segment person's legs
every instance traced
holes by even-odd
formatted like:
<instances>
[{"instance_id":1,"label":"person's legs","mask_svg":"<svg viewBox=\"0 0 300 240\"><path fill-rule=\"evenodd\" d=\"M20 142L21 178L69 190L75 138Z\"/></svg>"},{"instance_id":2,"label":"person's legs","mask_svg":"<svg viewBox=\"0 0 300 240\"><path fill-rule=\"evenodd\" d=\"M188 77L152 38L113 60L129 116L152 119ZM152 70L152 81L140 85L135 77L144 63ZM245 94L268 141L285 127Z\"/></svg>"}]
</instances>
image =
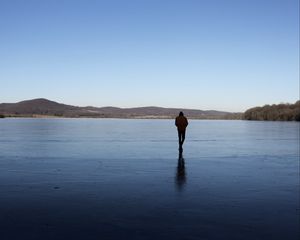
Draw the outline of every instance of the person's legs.
<instances>
[{"instance_id":1,"label":"person's legs","mask_svg":"<svg viewBox=\"0 0 300 240\"><path fill-rule=\"evenodd\" d=\"M180 131L178 131L178 137L179 145L181 145L181 144L182 138L181 140L182 136Z\"/></svg>"},{"instance_id":2,"label":"person's legs","mask_svg":"<svg viewBox=\"0 0 300 240\"><path fill-rule=\"evenodd\" d=\"M181 132L181 144L182 146L185 140L185 130Z\"/></svg>"}]
</instances>

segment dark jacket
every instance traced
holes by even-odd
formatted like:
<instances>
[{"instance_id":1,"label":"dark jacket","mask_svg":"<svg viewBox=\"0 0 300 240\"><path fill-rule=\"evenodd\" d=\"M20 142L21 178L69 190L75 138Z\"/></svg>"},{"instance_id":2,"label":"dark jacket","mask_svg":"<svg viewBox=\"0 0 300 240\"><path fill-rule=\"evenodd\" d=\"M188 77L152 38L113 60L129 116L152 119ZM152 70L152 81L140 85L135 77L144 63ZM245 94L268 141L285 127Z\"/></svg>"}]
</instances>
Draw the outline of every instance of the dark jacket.
<instances>
[{"instance_id":1,"label":"dark jacket","mask_svg":"<svg viewBox=\"0 0 300 240\"><path fill-rule=\"evenodd\" d=\"M182 116L178 116L178 118L177 116L175 120L175 124L177 127L178 131L183 132L181 131L185 131L185 130L188 125L188 121L186 117Z\"/></svg>"}]
</instances>

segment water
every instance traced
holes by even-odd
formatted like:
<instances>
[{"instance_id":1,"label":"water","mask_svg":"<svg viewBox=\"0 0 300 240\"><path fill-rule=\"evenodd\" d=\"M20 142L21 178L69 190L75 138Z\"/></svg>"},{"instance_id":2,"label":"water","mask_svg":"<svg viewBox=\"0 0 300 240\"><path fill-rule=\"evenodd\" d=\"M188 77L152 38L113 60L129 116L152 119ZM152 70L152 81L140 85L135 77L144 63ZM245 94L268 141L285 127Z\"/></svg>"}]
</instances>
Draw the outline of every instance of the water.
<instances>
[{"instance_id":1,"label":"water","mask_svg":"<svg viewBox=\"0 0 300 240\"><path fill-rule=\"evenodd\" d=\"M0 239L209 239L299 239L299 122L260 122L238 121L190 120L182 158L178 155L177 135L173 120L128 120L106 119L12 119L8 118L0 120Z\"/></svg>"}]
</instances>

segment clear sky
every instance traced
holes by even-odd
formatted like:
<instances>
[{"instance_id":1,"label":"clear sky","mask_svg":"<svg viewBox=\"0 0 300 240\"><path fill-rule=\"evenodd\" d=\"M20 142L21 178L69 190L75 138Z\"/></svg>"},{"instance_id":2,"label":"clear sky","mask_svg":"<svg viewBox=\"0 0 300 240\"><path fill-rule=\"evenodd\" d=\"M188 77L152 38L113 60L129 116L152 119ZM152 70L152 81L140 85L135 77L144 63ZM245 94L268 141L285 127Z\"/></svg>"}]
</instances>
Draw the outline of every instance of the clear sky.
<instances>
[{"instance_id":1,"label":"clear sky","mask_svg":"<svg viewBox=\"0 0 300 240\"><path fill-rule=\"evenodd\" d=\"M5 0L0 0L0 102L13 102L41 97L68 104L83 106L112 106L125 107L148 106L177 107L234 111L243 111L252 106L285 102L294 102L299 99L299 0L126 0Z\"/></svg>"}]
</instances>

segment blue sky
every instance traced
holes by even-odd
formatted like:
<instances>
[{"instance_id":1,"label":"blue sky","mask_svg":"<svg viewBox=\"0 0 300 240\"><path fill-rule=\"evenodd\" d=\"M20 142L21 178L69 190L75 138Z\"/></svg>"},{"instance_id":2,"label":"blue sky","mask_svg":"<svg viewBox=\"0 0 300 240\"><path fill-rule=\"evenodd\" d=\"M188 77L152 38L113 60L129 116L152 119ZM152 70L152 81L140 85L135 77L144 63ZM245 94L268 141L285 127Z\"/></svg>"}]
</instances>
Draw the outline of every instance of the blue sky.
<instances>
[{"instance_id":1,"label":"blue sky","mask_svg":"<svg viewBox=\"0 0 300 240\"><path fill-rule=\"evenodd\" d=\"M1 89L0 102L12 102L41 97L73 105L114 106L125 107L154 106L241 111L253 106L285 102L294 102L299 99L299 2L295 0L174 0L109 0L105 1L97 0L34 0L0 0L0 83Z\"/></svg>"}]
</instances>

